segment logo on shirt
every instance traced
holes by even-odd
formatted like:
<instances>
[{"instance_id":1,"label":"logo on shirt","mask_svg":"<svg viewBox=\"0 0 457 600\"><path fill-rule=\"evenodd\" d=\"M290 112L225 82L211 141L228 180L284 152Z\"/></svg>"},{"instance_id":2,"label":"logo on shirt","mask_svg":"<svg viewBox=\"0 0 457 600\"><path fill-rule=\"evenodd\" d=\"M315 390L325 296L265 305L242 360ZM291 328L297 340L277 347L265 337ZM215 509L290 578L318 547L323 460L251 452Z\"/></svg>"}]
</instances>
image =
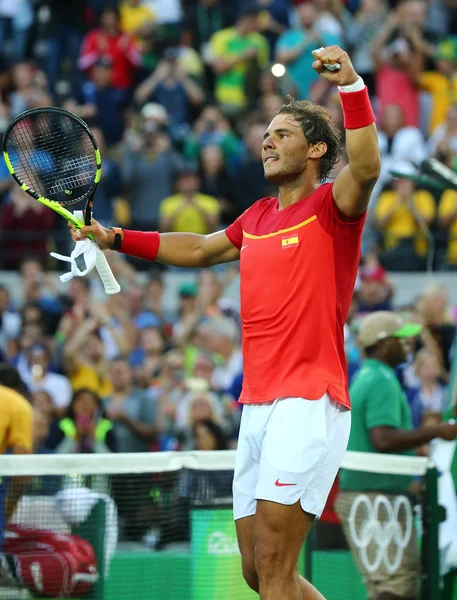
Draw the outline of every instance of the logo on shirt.
<instances>
[{"instance_id":1,"label":"logo on shirt","mask_svg":"<svg viewBox=\"0 0 457 600\"><path fill-rule=\"evenodd\" d=\"M286 236L282 236L281 241L281 245L283 249L286 248L295 247L293 246L298 246L299 242L299 236L296 234L292 235Z\"/></svg>"}]
</instances>

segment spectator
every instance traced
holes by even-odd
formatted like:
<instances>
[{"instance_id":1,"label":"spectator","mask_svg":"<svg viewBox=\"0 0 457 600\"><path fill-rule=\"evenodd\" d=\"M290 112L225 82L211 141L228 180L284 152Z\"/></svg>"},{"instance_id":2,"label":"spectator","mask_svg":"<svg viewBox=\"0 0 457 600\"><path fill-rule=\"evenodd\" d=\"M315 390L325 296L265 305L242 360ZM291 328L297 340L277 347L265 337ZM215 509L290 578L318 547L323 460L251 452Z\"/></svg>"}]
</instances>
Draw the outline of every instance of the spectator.
<instances>
[{"instance_id":1,"label":"spectator","mask_svg":"<svg viewBox=\"0 0 457 600\"><path fill-rule=\"evenodd\" d=\"M307 99L310 94L312 84L317 81L319 76L311 67L313 61L312 50L322 46L332 45L336 39L332 35L325 33L318 33L316 25L316 21L318 14L315 3L301 3L297 8L300 20L300 28L287 31L280 36L276 48L276 58L278 62L286 66L290 77L298 89L298 99Z\"/></svg>"},{"instance_id":2,"label":"spectator","mask_svg":"<svg viewBox=\"0 0 457 600\"><path fill-rule=\"evenodd\" d=\"M51 397L57 414L63 416L71 402L72 392L70 381L65 376L55 373L50 370L51 356L49 351L44 345L34 344L28 351L28 368L24 381L31 392L46 391Z\"/></svg>"},{"instance_id":3,"label":"spectator","mask_svg":"<svg viewBox=\"0 0 457 600\"><path fill-rule=\"evenodd\" d=\"M228 441L226 436L221 427L216 423L210 419L203 419L195 423L192 430L194 439L195 450L206 450L210 451L219 450L228 450Z\"/></svg>"},{"instance_id":4,"label":"spectator","mask_svg":"<svg viewBox=\"0 0 457 600\"><path fill-rule=\"evenodd\" d=\"M452 350L455 338L456 331L456 327L453 322L449 307L449 293L445 285L439 282L434 282L427 285L417 303L416 308L417 313L421 321L431 335L433 342L432 348L437 348L446 374L450 372Z\"/></svg>"},{"instance_id":5,"label":"spectator","mask_svg":"<svg viewBox=\"0 0 457 600\"><path fill-rule=\"evenodd\" d=\"M434 219L436 210L433 196L425 190L415 190L413 182L409 179L395 179L393 183L393 190L384 192L380 195L375 210L376 224L383 236L383 253L381 259L383 266L388 269L411 271L421 270L424 265L424 259L428 250L428 243L424 230ZM404 174L413 173L414 169L406 164L397 164L398 172Z\"/></svg>"},{"instance_id":6,"label":"spectator","mask_svg":"<svg viewBox=\"0 0 457 600\"><path fill-rule=\"evenodd\" d=\"M160 205L160 231L191 232L205 235L217 230L220 225L220 208L217 198L200 193L200 179L198 173L191 169L183 169L179 174L176 184L177 194L163 199Z\"/></svg>"},{"instance_id":7,"label":"spectator","mask_svg":"<svg viewBox=\"0 0 457 600\"><path fill-rule=\"evenodd\" d=\"M445 122L437 126L428 141L428 154L442 162L446 163L450 168L454 167L454 157L457 153L457 104L453 104L449 108Z\"/></svg>"},{"instance_id":8,"label":"spectator","mask_svg":"<svg viewBox=\"0 0 457 600\"><path fill-rule=\"evenodd\" d=\"M7 453L18 455L30 454L33 448L32 425L33 414L31 406L21 392L23 385L17 370L8 365L0 365L0 455ZM23 477L16 478L1 478L0 483L0 545L2 545L6 525L13 514L17 504L24 491L28 479Z\"/></svg>"},{"instance_id":9,"label":"spectator","mask_svg":"<svg viewBox=\"0 0 457 600\"><path fill-rule=\"evenodd\" d=\"M86 389L90 390L104 398L110 395L112 391L112 386L109 374L109 365L105 355L105 348L97 324L91 319L87 319L75 325L65 342L63 349L63 362L65 370L70 380L73 390Z\"/></svg>"},{"instance_id":10,"label":"spectator","mask_svg":"<svg viewBox=\"0 0 457 600\"><path fill-rule=\"evenodd\" d=\"M149 7L142 4L142 0L123 0L119 7L120 17L120 27L123 32L132 35L136 35L149 30L156 20L155 12Z\"/></svg>"},{"instance_id":11,"label":"spectator","mask_svg":"<svg viewBox=\"0 0 457 600\"><path fill-rule=\"evenodd\" d=\"M139 333L139 345L131 355L130 364L135 367L138 366L144 366L150 374L151 380L157 378L161 369L163 360L163 356L166 346L166 339L160 327L160 321L154 315L149 324L142 327Z\"/></svg>"},{"instance_id":12,"label":"spectator","mask_svg":"<svg viewBox=\"0 0 457 600\"><path fill-rule=\"evenodd\" d=\"M445 261L445 268L448 270L455 270L457 267L457 192L450 190L445 190L440 199L438 207L438 225L447 233L447 247Z\"/></svg>"},{"instance_id":13,"label":"spectator","mask_svg":"<svg viewBox=\"0 0 457 600\"><path fill-rule=\"evenodd\" d=\"M438 126L444 123L446 119L450 105L455 101L457 90L456 65L457 55L457 44L452 38L439 43L436 49L436 53L434 57L435 61L436 70L427 71L422 73L420 77L420 87L431 94L432 102L430 113L429 126L428 132L433 133Z\"/></svg>"},{"instance_id":14,"label":"spectator","mask_svg":"<svg viewBox=\"0 0 457 600\"><path fill-rule=\"evenodd\" d=\"M370 96L375 95L375 81L374 79L375 67L371 51L371 45L386 18L386 3L382 0L361 0L359 9L349 23L346 35L347 42L352 50L351 56L354 67L363 79L369 90Z\"/></svg>"},{"instance_id":15,"label":"spectator","mask_svg":"<svg viewBox=\"0 0 457 600\"><path fill-rule=\"evenodd\" d=\"M183 432L183 439L185 440L183 444L183 449L195 449L193 445L193 438L194 428L197 423L203 420L209 420L220 425L220 420L221 412L215 401L214 397L210 396L203 386L199 391L191 392L186 399L185 408L186 406L186 415L185 428Z\"/></svg>"},{"instance_id":16,"label":"spectator","mask_svg":"<svg viewBox=\"0 0 457 600\"><path fill-rule=\"evenodd\" d=\"M119 11L114 7L105 7L100 18L100 28L91 30L84 39L79 60L79 68L86 73L98 61L102 58L109 58L112 62L112 76L111 83L114 88L122 90L129 90L133 83L135 70L141 63L141 57L133 37L120 31Z\"/></svg>"},{"instance_id":17,"label":"spectator","mask_svg":"<svg viewBox=\"0 0 457 600\"><path fill-rule=\"evenodd\" d=\"M221 220L224 224L232 222L235 211L235 183L225 166L223 153L220 147L216 145L208 145L203 148L201 154L200 161L201 193L217 198L221 215Z\"/></svg>"},{"instance_id":18,"label":"spectator","mask_svg":"<svg viewBox=\"0 0 457 600\"><path fill-rule=\"evenodd\" d=\"M269 43L271 58L273 58L276 44L279 36L289 28L289 16L290 8L288 0L255 0L254 4L260 11L258 19L259 23L259 30L265 37Z\"/></svg>"},{"instance_id":19,"label":"spectator","mask_svg":"<svg viewBox=\"0 0 457 600\"><path fill-rule=\"evenodd\" d=\"M260 71L266 67L268 63L269 49L268 42L258 31L258 21L259 9L253 6L247 6L239 14L234 27L224 29L214 34L210 39L211 57L211 65L216 77L215 94L216 101L224 111L233 114L238 114L248 107L250 98L246 88L248 84L255 88Z\"/></svg>"},{"instance_id":20,"label":"spectator","mask_svg":"<svg viewBox=\"0 0 457 600\"><path fill-rule=\"evenodd\" d=\"M48 454L53 452L48 448L46 443L49 437L50 427L49 422L45 414L34 408L33 415L32 437L33 439L33 454Z\"/></svg>"},{"instance_id":21,"label":"spectator","mask_svg":"<svg viewBox=\"0 0 457 600\"><path fill-rule=\"evenodd\" d=\"M144 391L136 390L132 385L132 371L126 358L119 357L113 360L110 366L110 376L113 387L113 392L106 400L104 404L107 416L112 421L116 447L118 452L147 452L157 435L156 418L156 408L154 404Z\"/></svg>"},{"instance_id":22,"label":"spectator","mask_svg":"<svg viewBox=\"0 0 457 600\"><path fill-rule=\"evenodd\" d=\"M135 93L135 99L140 105L151 101L156 102L163 106L169 116L170 133L173 139L178 141L183 139L190 129L191 116L194 109L202 104L204 100L204 93L200 86L182 70L178 62L179 50L175 48L168 48L164 53L164 57L152 74L144 81L138 87Z\"/></svg>"},{"instance_id":23,"label":"spectator","mask_svg":"<svg viewBox=\"0 0 457 600\"><path fill-rule=\"evenodd\" d=\"M68 100L63 107L80 116L92 126L99 127L104 136L104 141L110 146L120 142L124 132L124 112L128 103L128 95L126 90L117 88L112 84L113 63L111 57L105 56L96 60L90 69L90 80L85 81L76 95L75 99Z\"/></svg>"},{"instance_id":24,"label":"spectator","mask_svg":"<svg viewBox=\"0 0 457 600\"><path fill-rule=\"evenodd\" d=\"M390 182L392 177L389 171L395 169L400 161L408 161L418 165L427 157L427 150L422 132L417 127L405 126L404 111L401 105L395 102L385 106L381 119L378 137L382 161L381 175L375 188L376 196L383 190L384 186Z\"/></svg>"},{"instance_id":25,"label":"spectator","mask_svg":"<svg viewBox=\"0 0 457 600\"><path fill-rule=\"evenodd\" d=\"M207 106L203 110L199 117L194 123L193 132L186 138L183 151L187 160L197 162L203 148L207 145L219 145L224 155L224 161L230 173L232 174L236 173L239 163L239 157L242 147L240 142L235 134L232 130L228 120L217 107Z\"/></svg>"},{"instance_id":26,"label":"spectator","mask_svg":"<svg viewBox=\"0 0 457 600\"><path fill-rule=\"evenodd\" d=\"M3 0L0 4L0 48L6 53L8 46L8 33L11 32L11 48L9 52L10 57L13 62L18 62L24 59L26 53L28 40L30 29L33 23L33 12L30 0L18 0L20 1Z\"/></svg>"},{"instance_id":27,"label":"spectator","mask_svg":"<svg viewBox=\"0 0 457 600\"><path fill-rule=\"evenodd\" d=\"M48 90L48 86L47 77L44 72L37 69L31 62L24 61L14 65L11 71L12 91L8 98L8 102L10 106L11 117L15 117L26 109L36 107L37 100L47 100L45 94ZM45 105L49 102L38 102L38 105Z\"/></svg>"},{"instance_id":28,"label":"spectator","mask_svg":"<svg viewBox=\"0 0 457 600\"><path fill-rule=\"evenodd\" d=\"M81 388L74 394L66 417L60 421L59 427L60 431L60 437L57 441L56 453L64 454L83 453L103 453L115 451L115 438L113 432L113 423L103 417L100 397L94 392L88 389Z\"/></svg>"},{"instance_id":29,"label":"spectator","mask_svg":"<svg viewBox=\"0 0 457 600\"><path fill-rule=\"evenodd\" d=\"M11 341L18 336L21 326L21 316L15 311L12 308L9 290L7 286L3 284L0 284L0 351L6 357L11 352L10 343Z\"/></svg>"},{"instance_id":30,"label":"spectator","mask_svg":"<svg viewBox=\"0 0 457 600\"><path fill-rule=\"evenodd\" d=\"M127 138L127 143L121 163L121 174L128 195L132 220L130 225L133 229L142 230L157 230L159 219L159 206L162 199L172 194L175 175L184 164L179 154L173 149L166 127L168 118L165 110L159 104L145 104L141 112L142 117L139 130L131 131Z\"/></svg>"},{"instance_id":31,"label":"spectator","mask_svg":"<svg viewBox=\"0 0 457 600\"><path fill-rule=\"evenodd\" d=\"M393 35L398 29L402 23L402 4L398 8L392 12L385 26L380 32L373 42L372 49L372 56L376 71L376 91L379 103L379 112L382 118L386 106L392 103L398 103L403 111L406 125L419 127L419 82L423 59L420 34L417 28L413 26L401 30L399 35L392 40Z\"/></svg>"},{"instance_id":32,"label":"spectator","mask_svg":"<svg viewBox=\"0 0 457 600\"><path fill-rule=\"evenodd\" d=\"M241 350L237 344L239 337L238 327L233 320L227 317L214 317L207 322L204 326L207 337L208 350L222 357L222 363L216 367L213 376L212 384L216 390L226 391L230 389L233 381L237 375L242 372L242 357Z\"/></svg>"},{"instance_id":33,"label":"spectator","mask_svg":"<svg viewBox=\"0 0 457 600\"><path fill-rule=\"evenodd\" d=\"M5 237L3 267L9 269L17 269L25 256L32 253L37 257L43 259L47 256L49 249L48 243L49 235L56 220L56 214L43 206L27 194L18 186L14 186L10 193L10 203L4 206L1 214L0 225L3 231L8 233Z\"/></svg>"},{"instance_id":34,"label":"spectator","mask_svg":"<svg viewBox=\"0 0 457 600\"><path fill-rule=\"evenodd\" d=\"M103 167L101 175L101 179L97 188L97 192L96 217L98 222L107 227L114 225L116 209L122 200L119 196L121 188L122 188L120 170L118 163L105 153L105 137L101 128L92 127L92 131L98 143L100 152L103 157ZM110 138L115 144L116 135ZM109 135L113 134L112 130Z\"/></svg>"},{"instance_id":35,"label":"spectator","mask_svg":"<svg viewBox=\"0 0 457 600\"><path fill-rule=\"evenodd\" d=\"M237 195L236 210L238 216L252 204L254 198L262 198L274 193L264 176L263 164L260 153L266 128L266 125L262 122L257 122L250 125L246 132L244 142L245 146L245 150L242 163L236 180L237 188Z\"/></svg>"},{"instance_id":36,"label":"spectator","mask_svg":"<svg viewBox=\"0 0 457 600\"><path fill-rule=\"evenodd\" d=\"M392 306L391 302L393 294L393 289L388 279L388 274L379 262L377 255L373 252L367 252L364 257L362 266L359 273L360 279L360 285L358 289L358 309L361 314L382 310L392 310Z\"/></svg>"},{"instance_id":37,"label":"spectator","mask_svg":"<svg viewBox=\"0 0 457 600\"><path fill-rule=\"evenodd\" d=\"M444 410L448 392L447 387L442 384L443 367L436 353L425 347L417 352L415 359L415 370L419 383L419 387L416 392L422 407L422 411L424 415L432 414L436 415L440 421Z\"/></svg>"},{"instance_id":38,"label":"spectator","mask_svg":"<svg viewBox=\"0 0 457 600\"><path fill-rule=\"evenodd\" d=\"M86 25L85 20L86 10L88 6L87 0L74 0L67 2L60 0L48 0L46 4L50 10L48 26L46 65L46 70L48 74L51 89L55 90L61 74L63 64L69 64L70 70L69 74L73 84L78 81L78 56Z\"/></svg>"},{"instance_id":39,"label":"spectator","mask_svg":"<svg viewBox=\"0 0 457 600\"><path fill-rule=\"evenodd\" d=\"M57 416L53 401L49 393L45 391L37 391L31 395L31 403L34 409L34 414L37 413L47 422L47 435L45 439L40 441L42 450L47 452L55 449L58 440L60 436L60 431L59 426L60 420Z\"/></svg>"},{"instance_id":40,"label":"spectator","mask_svg":"<svg viewBox=\"0 0 457 600\"><path fill-rule=\"evenodd\" d=\"M421 325L406 323L394 313L379 311L365 317L360 326L359 339L366 357L361 369L353 381L350 390L352 405L352 424L348 447L352 451L377 453L412 454L415 449L435 438L454 440L457 436L457 426L445 423L432 427L422 427L413 431L408 402L394 371L395 367L406 360L408 349L407 338L414 338L420 331ZM344 529L347 540L358 568L362 575L368 596L372 598L387 596L402 598L416 598L418 591L420 564L416 535L414 526L397 569L393 573L382 564L368 571L351 534L350 520L354 517L357 529L362 526L362 510L357 518L351 508L356 498L363 492L372 503L378 494L383 494L392 505L399 496L407 497L412 478L405 476L386 477L382 475L342 469L339 481L341 490L336 502L336 508ZM381 526L386 522L386 513L377 516ZM405 512L398 516L400 526L404 527ZM368 549L370 561L373 549Z\"/></svg>"},{"instance_id":41,"label":"spectator","mask_svg":"<svg viewBox=\"0 0 457 600\"><path fill-rule=\"evenodd\" d=\"M197 0L197 2L189 3L185 9L184 26L184 39L186 44L191 46L197 50L203 58L207 57L209 52L208 44L212 35L232 25L233 21L232 17L233 7L222 0Z\"/></svg>"}]
</instances>

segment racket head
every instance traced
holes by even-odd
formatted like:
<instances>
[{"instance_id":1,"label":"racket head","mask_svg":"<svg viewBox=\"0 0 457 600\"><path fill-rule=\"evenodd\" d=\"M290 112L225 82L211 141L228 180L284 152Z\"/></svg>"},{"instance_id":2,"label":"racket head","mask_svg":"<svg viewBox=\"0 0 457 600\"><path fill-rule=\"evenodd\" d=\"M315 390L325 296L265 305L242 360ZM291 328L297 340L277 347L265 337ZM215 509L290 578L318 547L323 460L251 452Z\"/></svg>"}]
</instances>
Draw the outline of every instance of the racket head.
<instances>
[{"instance_id":1,"label":"racket head","mask_svg":"<svg viewBox=\"0 0 457 600\"><path fill-rule=\"evenodd\" d=\"M88 217L90 223L92 199L101 176L101 156L96 139L85 122L71 112L55 107L43 107L25 111L16 117L8 126L3 139L3 151L5 162L9 171L15 180L26 193L71 221L76 226L82 226L82 222L76 221L64 207L85 201L90 209Z\"/></svg>"}]
</instances>

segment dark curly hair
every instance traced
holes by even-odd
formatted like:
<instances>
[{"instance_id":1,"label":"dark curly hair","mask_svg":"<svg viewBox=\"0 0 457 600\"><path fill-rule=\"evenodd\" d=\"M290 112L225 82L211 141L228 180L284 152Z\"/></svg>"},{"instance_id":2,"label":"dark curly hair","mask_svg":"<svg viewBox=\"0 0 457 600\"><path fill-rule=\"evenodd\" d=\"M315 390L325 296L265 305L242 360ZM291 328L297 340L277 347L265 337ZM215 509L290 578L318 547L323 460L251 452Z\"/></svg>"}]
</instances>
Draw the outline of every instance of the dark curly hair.
<instances>
[{"instance_id":1,"label":"dark curly hair","mask_svg":"<svg viewBox=\"0 0 457 600\"><path fill-rule=\"evenodd\" d=\"M327 147L327 151L320 159L318 172L320 182L323 183L328 177L339 158L342 149L341 134L331 120L329 112L323 107L308 101L298 101L289 95L286 102L277 113L289 115L295 119L300 125L307 140L310 144L315 144L319 142L324 142Z\"/></svg>"}]
</instances>

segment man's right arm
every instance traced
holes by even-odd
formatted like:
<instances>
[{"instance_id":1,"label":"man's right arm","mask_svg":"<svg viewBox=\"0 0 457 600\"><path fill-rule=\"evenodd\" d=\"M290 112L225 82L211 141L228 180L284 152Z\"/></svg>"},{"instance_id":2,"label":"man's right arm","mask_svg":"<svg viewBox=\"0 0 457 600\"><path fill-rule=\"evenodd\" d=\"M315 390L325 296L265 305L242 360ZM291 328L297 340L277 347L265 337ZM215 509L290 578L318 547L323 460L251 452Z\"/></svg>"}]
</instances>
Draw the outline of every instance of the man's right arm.
<instances>
[{"instance_id":1,"label":"man's right arm","mask_svg":"<svg viewBox=\"0 0 457 600\"><path fill-rule=\"evenodd\" d=\"M457 438L457 424L447 423L443 423L438 425L422 427L414 430L403 430L385 426L375 427L370 430L370 434L372 442L377 451L383 453L392 453L413 450L438 438L451 441Z\"/></svg>"},{"instance_id":2,"label":"man's right arm","mask_svg":"<svg viewBox=\"0 0 457 600\"><path fill-rule=\"evenodd\" d=\"M232 244L224 230L207 235L200 235L192 233L166 233L160 234L160 243L155 260L162 263L176 266L193 268L206 267L218 264L239 260L240 250ZM75 242L86 238L88 234L92 234L94 239L102 249L109 249L113 248L115 232L102 226L94 220L92 225L77 230L69 223L72 237ZM145 244L149 234L145 234Z\"/></svg>"}]
</instances>

